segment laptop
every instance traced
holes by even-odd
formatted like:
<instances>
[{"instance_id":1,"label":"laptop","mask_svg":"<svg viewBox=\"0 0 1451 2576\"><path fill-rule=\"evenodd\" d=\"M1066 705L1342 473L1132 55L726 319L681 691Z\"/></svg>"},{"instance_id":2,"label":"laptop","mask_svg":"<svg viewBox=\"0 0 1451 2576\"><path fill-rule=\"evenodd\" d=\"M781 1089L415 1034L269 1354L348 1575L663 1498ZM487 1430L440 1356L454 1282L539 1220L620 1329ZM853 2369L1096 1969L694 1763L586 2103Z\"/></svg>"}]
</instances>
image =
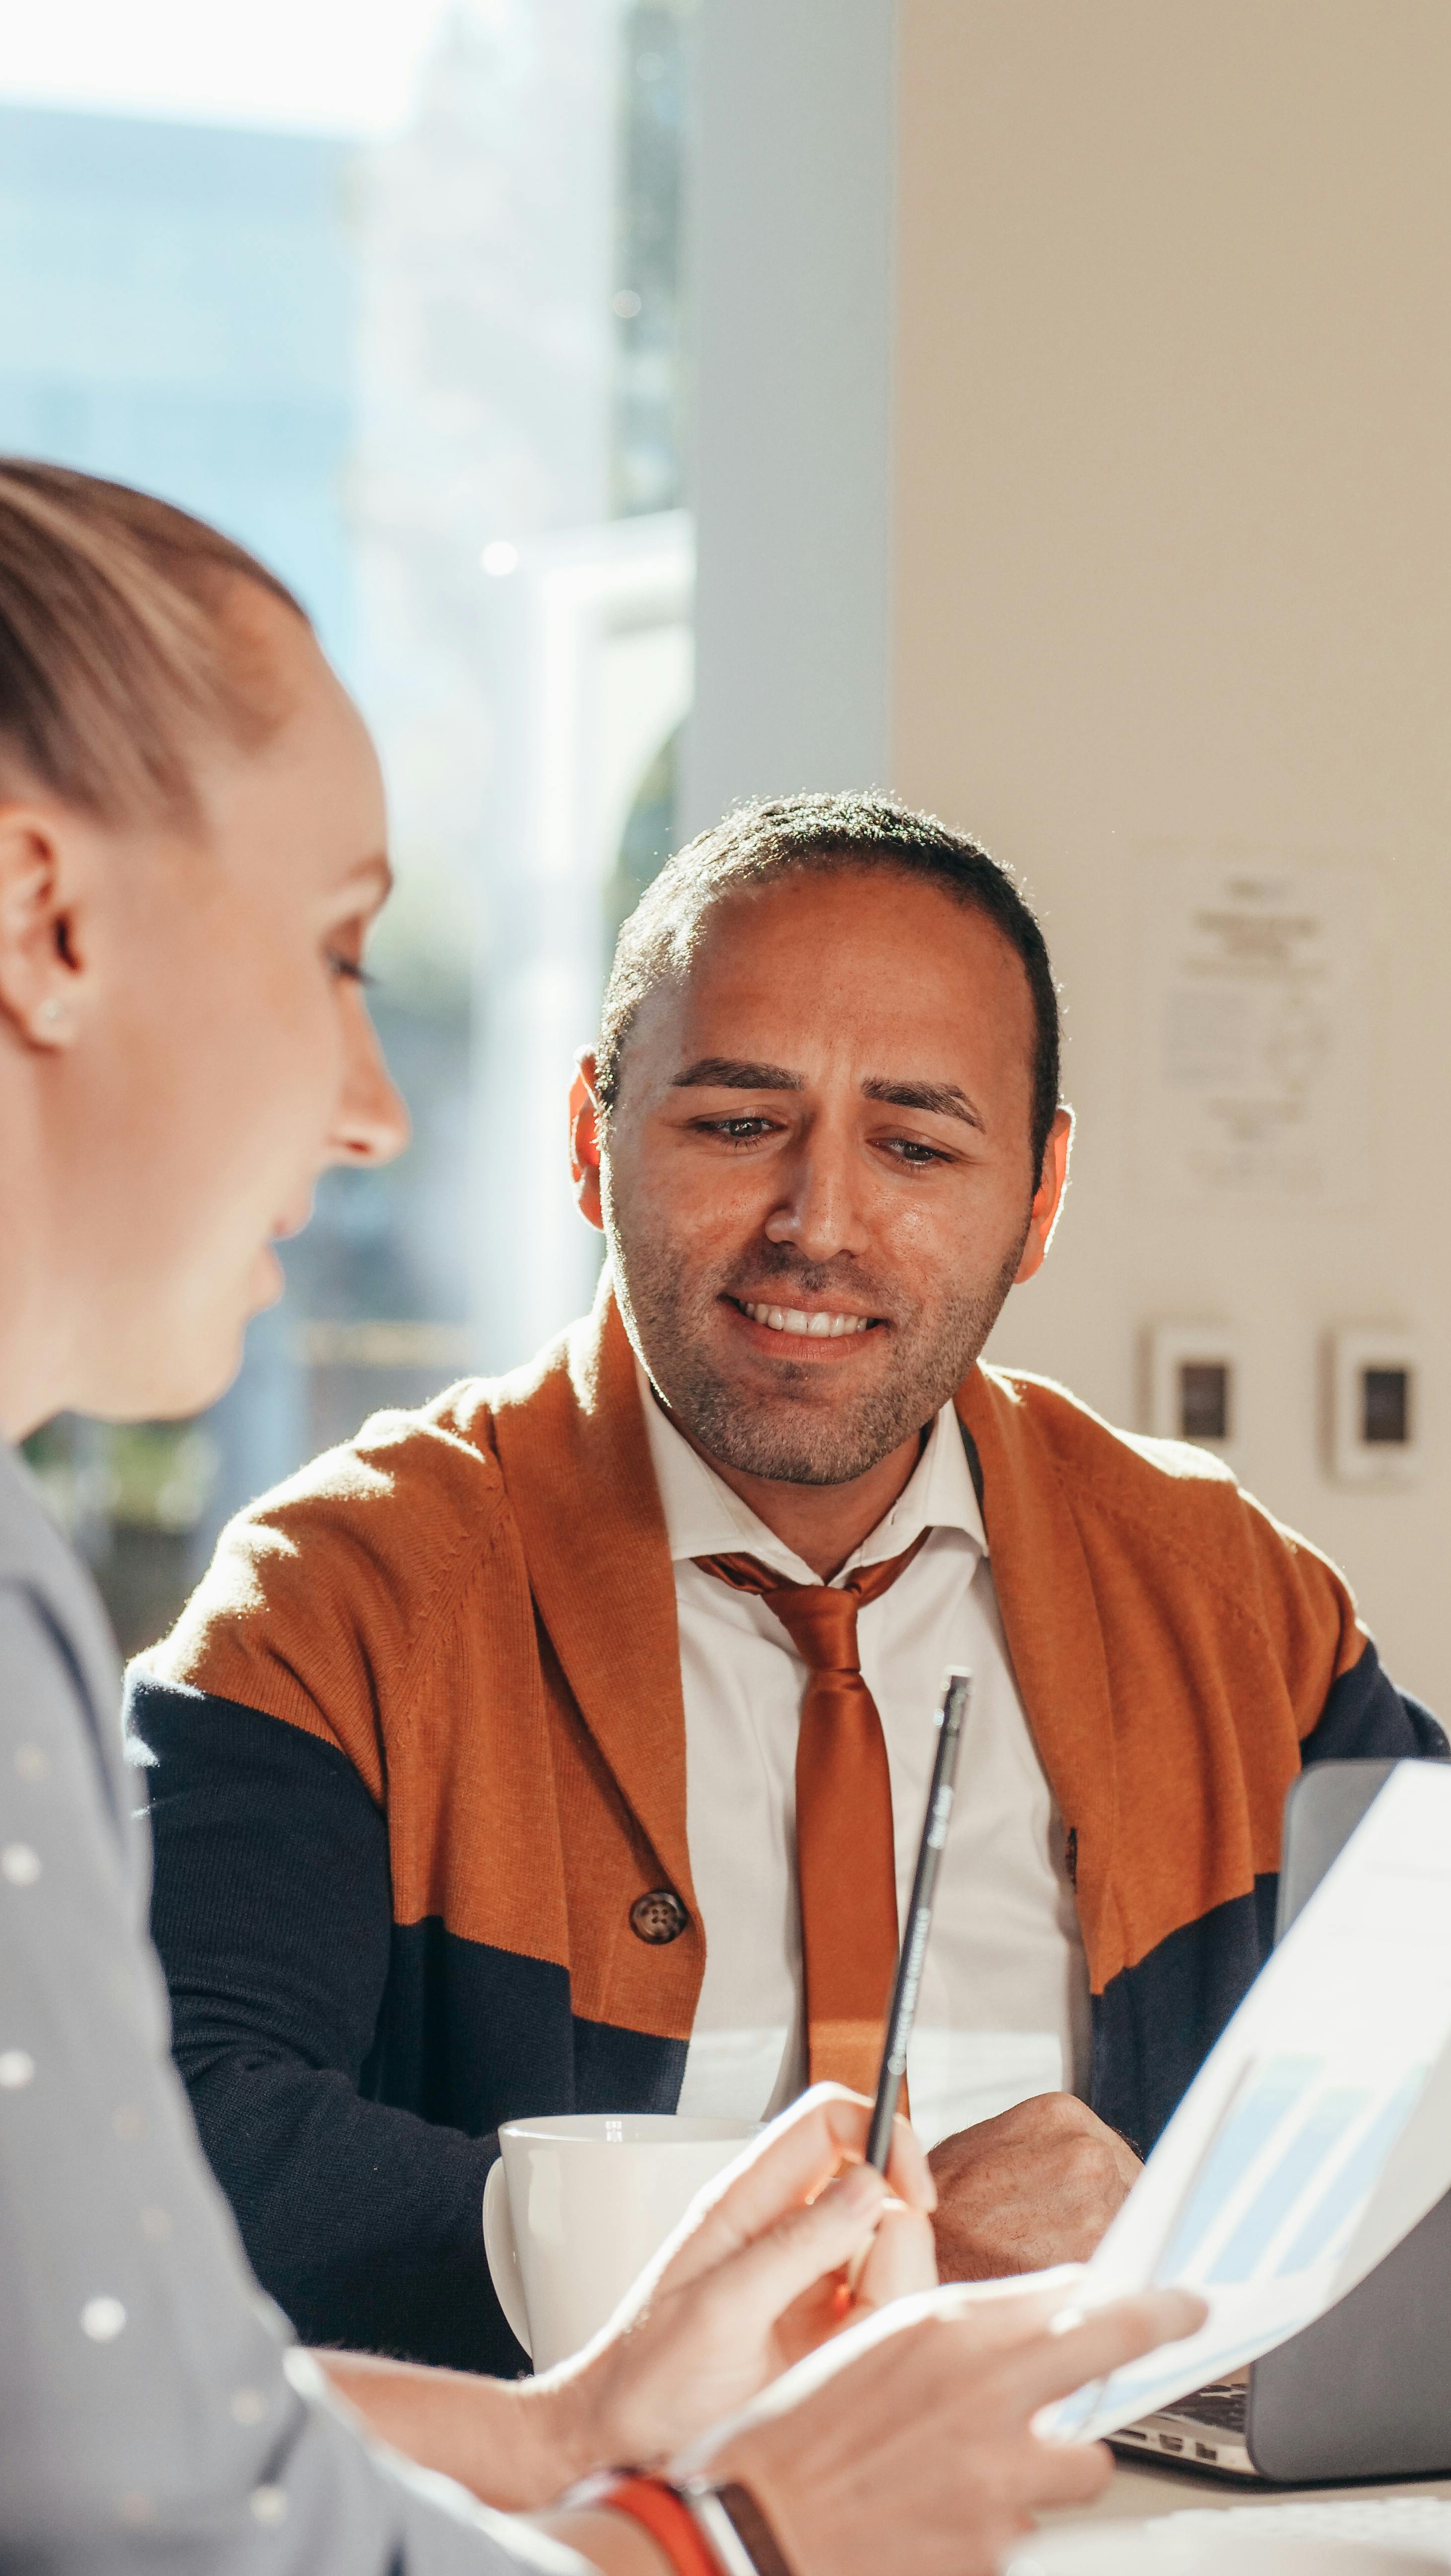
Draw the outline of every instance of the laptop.
<instances>
[{"instance_id":1,"label":"laptop","mask_svg":"<svg viewBox=\"0 0 1451 2576\"><path fill-rule=\"evenodd\" d=\"M1449 2195L1348 2295L1312 2325L1228 2381L1215 2383L1113 2435L1113 2446L1122 2454L1262 2483L1291 2484L1451 2474L1451 2200ZM1318 1764L1295 1780L1287 1800L1275 1936L1281 1939L1396 1766L1386 1760Z\"/></svg>"}]
</instances>

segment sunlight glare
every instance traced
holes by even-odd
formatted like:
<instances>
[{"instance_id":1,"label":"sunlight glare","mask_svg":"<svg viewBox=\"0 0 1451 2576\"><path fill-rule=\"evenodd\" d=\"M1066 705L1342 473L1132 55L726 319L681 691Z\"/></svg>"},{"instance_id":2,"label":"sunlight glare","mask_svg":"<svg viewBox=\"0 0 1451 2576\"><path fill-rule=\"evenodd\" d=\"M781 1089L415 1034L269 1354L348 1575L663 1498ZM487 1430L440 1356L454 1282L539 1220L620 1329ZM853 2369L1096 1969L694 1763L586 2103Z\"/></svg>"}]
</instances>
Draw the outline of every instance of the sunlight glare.
<instances>
[{"instance_id":1,"label":"sunlight glare","mask_svg":"<svg viewBox=\"0 0 1451 2576\"><path fill-rule=\"evenodd\" d=\"M384 134L405 122L422 58L448 8L449 0L249 0L245 11L198 4L194 0L62 0L0 0L0 101L171 119L345 134Z\"/></svg>"}]
</instances>

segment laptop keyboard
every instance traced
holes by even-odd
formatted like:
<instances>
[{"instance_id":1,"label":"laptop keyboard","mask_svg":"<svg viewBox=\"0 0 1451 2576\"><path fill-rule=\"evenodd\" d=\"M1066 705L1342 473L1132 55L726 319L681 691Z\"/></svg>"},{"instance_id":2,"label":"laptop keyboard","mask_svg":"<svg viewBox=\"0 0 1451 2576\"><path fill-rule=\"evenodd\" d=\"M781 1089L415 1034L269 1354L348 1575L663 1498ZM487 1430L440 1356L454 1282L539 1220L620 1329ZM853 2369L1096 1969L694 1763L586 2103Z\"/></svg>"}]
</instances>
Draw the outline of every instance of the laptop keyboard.
<instances>
[{"instance_id":1,"label":"laptop keyboard","mask_svg":"<svg viewBox=\"0 0 1451 2576\"><path fill-rule=\"evenodd\" d=\"M1148 2521L1138 2527L1170 2534L1219 2534L1232 2539L1263 2537L1322 2539L1419 2550L1425 2555L1443 2557L1451 2566L1451 2502L1444 2497L1420 2495L1345 2501L1298 2500L1281 2504L1234 2506L1221 2511L1194 2507Z\"/></svg>"},{"instance_id":2,"label":"laptop keyboard","mask_svg":"<svg viewBox=\"0 0 1451 2576\"><path fill-rule=\"evenodd\" d=\"M1162 2410L1165 2415L1180 2418L1221 2431L1243 2434L1247 2419L1248 2384L1241 2381L1210 2383L1192 2395Z\"/></svg>"}]
</instances>

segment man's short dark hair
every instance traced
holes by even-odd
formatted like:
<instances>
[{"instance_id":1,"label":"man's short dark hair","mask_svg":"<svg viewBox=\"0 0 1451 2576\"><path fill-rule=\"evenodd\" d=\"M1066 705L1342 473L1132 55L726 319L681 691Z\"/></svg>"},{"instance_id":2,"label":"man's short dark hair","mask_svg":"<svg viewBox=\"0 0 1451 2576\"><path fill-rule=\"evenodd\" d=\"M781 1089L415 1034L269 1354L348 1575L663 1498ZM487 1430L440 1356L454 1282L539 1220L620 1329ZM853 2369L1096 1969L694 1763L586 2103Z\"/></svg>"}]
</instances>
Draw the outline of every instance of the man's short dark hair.
<instances>
[{"instance_id":1,"label":"man's short dark hair","mask_svg":"<svg viewBox=\"0 0 1451 2576\"><path fill-rule=\"evenodd\" d=\"M640 1006L659 982L688 965L710 912L730 894L802 874L887 868L928 881L993 923L1020 959L1027 979L1035 1020L1031 1133L1034 1175L1040 1174L1051 1124L1059 1104L1060 1040L1058 998L1042 930L1010 873L971 839L934 818L873 794L804 795L740 805L670 859L621 929L604 1001L597 1053L597 1096L607 1115L619 1098L624 1048Z\"/></svg>"}]
</instances>

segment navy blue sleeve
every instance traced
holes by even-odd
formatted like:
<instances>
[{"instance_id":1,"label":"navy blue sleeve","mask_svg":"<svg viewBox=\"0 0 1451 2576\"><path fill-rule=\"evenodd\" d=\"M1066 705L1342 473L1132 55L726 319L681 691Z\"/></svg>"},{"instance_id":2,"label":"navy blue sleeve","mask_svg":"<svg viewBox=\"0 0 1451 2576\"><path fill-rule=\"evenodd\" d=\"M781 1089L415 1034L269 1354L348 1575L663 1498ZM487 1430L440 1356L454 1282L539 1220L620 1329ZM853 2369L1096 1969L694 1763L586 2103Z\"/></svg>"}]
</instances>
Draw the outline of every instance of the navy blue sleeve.
<instances>
[{"instance_id":1,"label":"navy blue sleeve","mask_svg":"<svg viewBox=\"0 0 1451 2576\"><path fill-rule=\"evenodd\" d=\"M1374 1643L1368 1641L1360 1661L1333 1684L1317 1723L1300 1745L1303 1766L1324 1760L1364 1759L1449 1758L1451 1747L1438 1721L1418 1700L1398 1690L1381 1667Z\"/></svg>"},{"instance_id":2,"label":"navy blue sleeve","mask_svg":"<svg viewBox=\"0 0 1451 2576\"><path fill-rule=\"evenodd\" d=\"M1172 1931L1132 1967L1121 1970L1093 2002L1094 2050L1090 2097L1092 2107L1143 2156L1149 2150L1271 1951L1279 1877L1273 1872L1258 1876L1252 1888ZM1345 1759L1446 1759L1451 1748L1437 1720L1417 1700L1397 1690L1381 1668L1375 1646L1368 1642L1359 1662L1333 1684L1316 1725L1301 1744L1302 1765Z\"/></svg>"},{"instance_id":3,"label":"navy blue sleeve","mask_svg":"<svg viewBox=\"0 0 1451 2576\"><path fill-rule=\"evenodd\" d=\"M442 2126L376 2098L394 1937L386 1824L352 1765L336 1747L244 1706L135 1676L127 1710L133 1746L148 1766L155 1859L152 1929L171 1990L174 2050L205 2150L235 2212L253 2268L305 2341L403 2355L511 2375L527 2364L498 2311L483 2252L480 2201L497 2140Z\"/></svg>"}]
</instances>

